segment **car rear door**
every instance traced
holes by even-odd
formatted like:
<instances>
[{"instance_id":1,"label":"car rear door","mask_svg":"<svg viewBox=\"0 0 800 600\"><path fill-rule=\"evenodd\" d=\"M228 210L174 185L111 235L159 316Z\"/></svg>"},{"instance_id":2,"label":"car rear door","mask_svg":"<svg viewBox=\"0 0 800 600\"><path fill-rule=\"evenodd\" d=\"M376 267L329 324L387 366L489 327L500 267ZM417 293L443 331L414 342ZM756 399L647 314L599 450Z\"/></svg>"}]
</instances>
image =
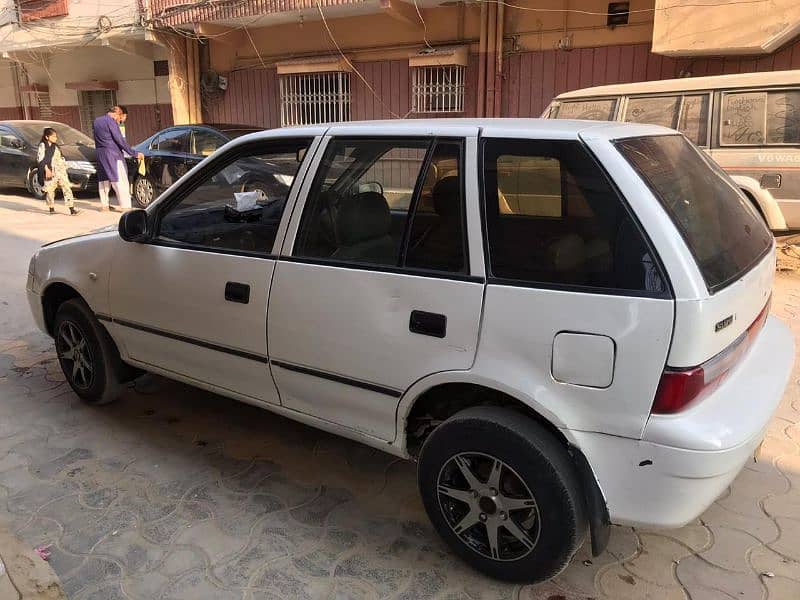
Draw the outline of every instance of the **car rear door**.
<instances>
[{"instance_id":1,"label":"car rear door","mask_svg":"<svg viewBox=\"0 0 800 600\"><path fill-rule=\"evenodd\" d=\"M314 130L295 137L276 135L231 149L150 208L153 238L145 243L122 243L114 255L109 292L111 314L106 317L129 359L148 368L256 402L279 403L268 364L266 328L267 304L277 255L297 186L286 186L284 197L271 199L270 204L246 207L237 203L239 165L258 160L268 164L277 157L295 161L294 179L301 179L306 167L302 157L314 153Z\"/></svg>"},{"instance_id":2,"label":"car rear door","mask_svg":"<svg viewBox=\"0 0 800 600\"><path fill-rule=\"evenodd\" d=\"M151 146L150 157L148 167L148 173L157 190L157 194L167 189L189 170L188 160L191 143L191 127L178 127L161 132Z\"/></svg>"},{"instance_id":3,"label":"car rear door","mask_svg":"<svg viewBox=\"0 0 800 600\"><path fill-rule=\"evenodd\" d=\"M414 383L428 375L442 371L470 369L476 351L484 290L483 265L478 248L471 257L467 244L468 230L479 240L479 221L477 209L476 129L463 127L438 138L421 129L404 128L404 137L394 137L377 126L368 137L349 137L345 126L328 139L313 179L308 177L293 217L273 283L268 318L269 343L273 374L286 407L386 441L395 439L395 414L400 396ZM438 209L422 218L421 197L436 195ZM450 165L446 179L426 176L439 163ZM391 226L401 212L406 212L403 227Z\"/></svg>"},{"instance_id":4,"label":"car rear door","mask_svg":"<svg viewBox=\"0 0 800 600\"><path fill-rule=\"evenodd\" d=\"M527 132L499 127L486 132L482 143L488 267L484 320L475 370L492 374L496 381L515 381L543 414L550 415L563 427L638 438L643 430L670 347L674 307L670 287L656 253L629 206L579 139L526 139Z\"/></svg>"}]
</instances>

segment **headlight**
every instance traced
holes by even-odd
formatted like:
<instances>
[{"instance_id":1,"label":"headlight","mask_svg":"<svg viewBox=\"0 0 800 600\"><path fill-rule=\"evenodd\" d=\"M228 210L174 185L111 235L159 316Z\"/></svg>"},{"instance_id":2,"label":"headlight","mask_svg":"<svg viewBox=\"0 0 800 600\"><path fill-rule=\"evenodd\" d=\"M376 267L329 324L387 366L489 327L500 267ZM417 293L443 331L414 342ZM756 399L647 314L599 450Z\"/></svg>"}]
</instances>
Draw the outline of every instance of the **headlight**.
<instances>
[{"instance_id":1,"label":"headlight","mask_svg":"<svg viewBox=\"0 0 800 600\"><path fill-rule=\"evenodd\" d=\"M96 171L95 166L91 162L87 161L74 161L70 160L66 162L66 168L78 171L82 171L90 173L95 173Z\"/></svg>"},{"instance_id":2,"label":"headlight","mask_svg":"<svg viewBox=\"0 0 800 600\"><path fill-rule=\"evenodd\" d=\"M279 182L289 187L292 185L294 178L293 176L282 174L273 174L273 177Z\"/></svg>"}]
</instances>

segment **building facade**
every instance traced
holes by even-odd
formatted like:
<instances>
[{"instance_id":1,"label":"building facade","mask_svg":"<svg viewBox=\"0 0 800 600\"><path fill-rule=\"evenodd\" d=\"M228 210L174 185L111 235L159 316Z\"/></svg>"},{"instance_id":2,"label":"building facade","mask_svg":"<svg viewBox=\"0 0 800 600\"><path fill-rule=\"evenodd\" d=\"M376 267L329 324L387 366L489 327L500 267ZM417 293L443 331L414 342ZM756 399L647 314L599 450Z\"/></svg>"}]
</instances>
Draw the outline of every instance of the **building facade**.
<instances>
[{"instance_id":1,"label":"building facade","mask_svg":"<svg viewBox=\"0 0 800 600\"><path fill-rule=\"evenodd\" d=\"M755 0L733 4L712 0L638 0L611 3L599 0L513 0L135 0L109 0L120 5L88 9L77 0L35 0L38 6L67 6L67 15L55 16L39 13L34 21L25 22L24 6L34 0L0 0L0 5L17 6L17 21L0 26L0 69L0 116L29 112L31 116L41 113L42 91L47 89L52 117L79 126L87 101L113 89L115 100L133 108L129 126L134 142L161 126L185 122L238 123L267 128L328 121L394 118L473 116L531 117L540 115L553 96L568 90L597 85L691 76L800 68L800 3L787 0ZM54 33L50 46L42 43L43 29ZM14 10L0 12L8 20ZM84 26L91 30L77 39Z\"/></svg>"},{"instance_id":2,"label":"building facade","mask_svg":"<svg viewBox=\"0 0 800 600\"><path fill-rule=\"evenodd\" d=\"M447 116L537 117L555 95L568 90L602 84L753 71L800 68L800 42L797 38L800 5L782 0L765 0L741 6L709 1L698 10L696 2L638 0L610 3L596 0L548 2L521 0L516 2L416 0L250 0L238 2L149 0L148 21L152 27L177 29L199 46L199 83L203 120L222 122L239 122L268 127L324 121ZM737 37L725 40L718 30L736 26Z\"/></svg>"}]
</instances>

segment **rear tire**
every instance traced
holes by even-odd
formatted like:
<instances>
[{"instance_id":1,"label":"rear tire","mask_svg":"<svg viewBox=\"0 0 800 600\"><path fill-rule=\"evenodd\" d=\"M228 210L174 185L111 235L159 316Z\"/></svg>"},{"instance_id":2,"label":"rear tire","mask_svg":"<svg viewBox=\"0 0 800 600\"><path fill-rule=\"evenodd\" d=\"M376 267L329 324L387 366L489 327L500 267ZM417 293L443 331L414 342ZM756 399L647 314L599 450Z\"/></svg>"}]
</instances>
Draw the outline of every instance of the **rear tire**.
<instances>
[{"instance_id":1,"label":"rear tire","mask_svg":"<svg viewBox=\"0 0 800 600\"><path fill-rule=\"evenodd\" d=\"M151 180L138 174L134 181L133 188L133 197L134 201L139 208L145 208L150 205L155 198L155 188Z\"/></svg>"},{"instance_id":2,"label":"rear tire","mask_svg":"<svg viewBox=\"0 0 800 600\"><path fill-rule=\"evenodd\" d=\"M76 298L64 302L58 309L55 317L53 329L58 359L67 381L74 391L81 399L90 404L106 404L115 400L122 390L122 382L125 369L113 340L88 307L82 300Z\"/></svg>"},{"instance_id":3,"label":"rear tire","mask_svg":"<svg viewBox=\"0 0 800 600\"><path fill-rule=\"evenodd\" d=\"M513 410L494 407L474 407L456 414L433 431L423 446L418 468L418 484L427 513L436 530L457 554L474 568L492 577L509 581L535 583L554 577L565 568L586 537L587 523L580 481L564 445L538 423Z\"/></svg>"}]
</instances>

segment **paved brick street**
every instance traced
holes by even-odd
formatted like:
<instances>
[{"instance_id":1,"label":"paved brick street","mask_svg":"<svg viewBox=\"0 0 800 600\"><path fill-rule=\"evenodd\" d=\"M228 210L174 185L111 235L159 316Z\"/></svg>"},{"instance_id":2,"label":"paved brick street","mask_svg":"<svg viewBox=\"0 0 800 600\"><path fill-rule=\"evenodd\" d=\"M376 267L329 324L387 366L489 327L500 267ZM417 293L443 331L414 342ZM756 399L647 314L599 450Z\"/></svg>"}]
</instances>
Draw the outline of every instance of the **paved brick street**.
<instances>
[{"instance_id":1,"label":"paved brick street","mask_svg":"<svg viewBox=\"0 0 800 600\"><path fill-rule=\"evenodd\" d=\"M62 378L50 339L34 330L24 302L25 273L30 255L39 243L115 222L118 216L99 212L86 201L79 217L43 215L43 204L14 195L0 195L0 307L0 528L19 536L29 548L52 543L50 561L69 599L135 599L400 598L475 599L506 598L564 600L592 598L627 599L800 599L800 372L797 367L763 447L761 461L749 463L730 489L697 521L679 530L657 532L615 527L607 553L593 560L586 545L565 572L542 586L510 586L486 579L462 565L432 532L417 494L414 465L371 449L295 423L262 410L157 377L146 376L132 385L117 404L94 408L79 402ZM800 347L800 273L788 257L777 278L771 310L790 324Z\"/></svg>"}]
</instances>

